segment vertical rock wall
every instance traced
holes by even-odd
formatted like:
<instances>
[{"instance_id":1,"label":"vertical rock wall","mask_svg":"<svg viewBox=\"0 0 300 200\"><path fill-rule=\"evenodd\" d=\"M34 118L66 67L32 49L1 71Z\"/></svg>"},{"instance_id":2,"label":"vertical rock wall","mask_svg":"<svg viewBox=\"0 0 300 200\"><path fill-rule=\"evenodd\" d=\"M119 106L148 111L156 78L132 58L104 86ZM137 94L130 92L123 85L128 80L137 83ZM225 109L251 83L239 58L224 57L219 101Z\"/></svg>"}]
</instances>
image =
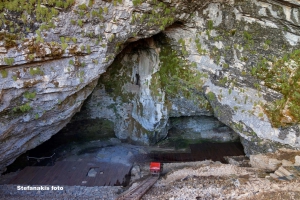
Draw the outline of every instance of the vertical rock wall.
<instances>
[{"instance_id":1,"label":"vertical rock wall","mask_svg":"<svg viewBox=\"0 0 300 200\"><path fill-rule=\"evenodd\" d=\"M212 115L207 101L203 99L204 103L208 108L200 105L198 101L201 97L201 93L197 94L193 92L188 92L194 97L186 98L183 94L184 91L180 91L180 82L173 82L168 84L173 87L178 87L178 94L173 93L176 91L165 91L161 78L160 73L166 66L161 63L159 51L161 51L160 44L152 38L137 42L128 46L116 59L112 65L108 69L100 78L98 84L91 96L86 103L84 107L84 111L75 117L74 121L88 118L93 119L98 118L111 120L115 125L114 129L117 137L121 139L127 139L138 143L149 144L154 143L167 136L169 116L188 116L198 114ZM173 79L174 74L166 74L169 79ZM176 68L176 65L170 67Z\"/></svg>"},{"instance_id":2,"label":"vertical rock wall","mask_svg":"<svg viewBox=\"0 0 300 200\"><path fill-rule=\"evenodd\" d=\"M213 115L240 135L247 154L272 151L281 147L298 147L299 143L298 90L298 81L299 63L297 59L299 45L298 6L297 2L282 2L242 1L233 2L220 2L210 3L201 8L197 7L190 20L185 23L176 23L163 31L165 39L158 39L157 52L160 65L159 70L151 75L150 93L157 98L162 98L167 109L167 116L186 116ZM191 96L198 98L194 103L189 104L192 100ZM135 101L131 101L136 108L140 105ZM199 112L190 108L201 107ZM170 66L179 66L174 71ZM132 73L132 84L134 84L134 73ZM125 137L131 137L130 133ZM133 113L130 109L128 113Z\"/></svg>"}]
</instances>

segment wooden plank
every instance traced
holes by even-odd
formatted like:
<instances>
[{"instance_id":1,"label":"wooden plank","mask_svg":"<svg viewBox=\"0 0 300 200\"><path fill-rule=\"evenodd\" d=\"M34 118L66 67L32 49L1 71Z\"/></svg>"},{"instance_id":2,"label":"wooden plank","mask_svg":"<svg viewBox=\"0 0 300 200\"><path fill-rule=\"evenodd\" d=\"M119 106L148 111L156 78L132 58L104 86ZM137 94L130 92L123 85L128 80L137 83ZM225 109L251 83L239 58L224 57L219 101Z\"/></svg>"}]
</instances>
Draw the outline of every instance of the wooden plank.
<instances>
[{"instance_id":1,"label":"wooden plank","mask_svg":"<svg viewBox=\"0 0 300 200\"><path fill-rule=\"evenodd\" d=\"M71 164L70 162L71 168L70 166L69 171L66 182L67 185L81 185L83 179L86 175L86 163L81 161L79 162L75 162Z\"/></svg>"},{"instance_id":2,"label":"wooden plank","mask_svg":"<svg viewBox=\"0 0 300 200\"><path fill-rule=\"evenodd\" d=\"M87 170L86 171L88 174L89 170L94 169L95 169L96 173L97 172L95 177L89 177L87 176L86 178L87 182L86 186L95 186L96 184L97 175L100 173L100 169L99 164L98 165L88 166Z\"/></svg>"},{"instance_id":3,"label":"wooden plank","mask_svg":"<svg viewBox=\"0 0 300 200\"><path fill-rule=\"evenodd\" d=\"M46 185L50 183L50 181L53 177L53 173L54 175L56 171L59 170L60 170L60 169L59 165L56 164L50 167L49 168L45 174L43 178L44 179L42 179L40 184L42 185Z\"/></svg>"},{"instance_id":4,"label":"wooden plank","mask_svg":"<svg viewBox=\"0 0 300 200\"><path fill-rule=\"evenodd\" d=\"M97 174L96 178L95 185L99 185L104 186L106 182L106 178L105 178L107 175L107 171L110 166L108 163L102 163L100 166L99 174ZM103 172L103 174L100 173Z\"/></svg>"},{"instance_id":5,"label":"wooden plank","mask_svg":"<svg viewBox=\"0 0 300 200\"><path fill-rule=\"evenodd\" d=\"M91 164L93 165L86 163L87 164L83 167L81 168L85 171L82 172L84 172L81 176L80 184L82 185L89 186L93 186L94 183L95 185L95 180L96 176L95 178L89 177L87 175L90 169L98 166L94 164ZM87 181L87 183L86 184L82 184L82 181Z\"/></svg>"},{"instance_id":6,"label":"wooden plank","mask_svg":"<svg viewBox=\"0 0 300 200\"><path fill-rule=\"evenodd\" d=\"M33 181L36 177L39 172L40 175L39 171L40 173L40 167L35 166L33 167L28 168L30 169L27 173L27 177L26 184L32 184L32 179Z\"/></svg>"},{"instance_id":7,"label":"wooden plank","mask_svg":"<svg viewBox=\"0 0 300 200\"><path fill-rule=\"evenodd\" d=\"M120 164L120 165L117 169L117 176L115 178L114 182L113 182L115 186L117 183L122 184L125 179L125 177L128 173L131 167L131 166Z\"/></svg>"},{"instance_id":8,"label":"wooden plank","mask_svg":"<svg viewBox=\"0 0 300 200\"><path fill-rule=\"evenodd\" d=\"M143 181L137 186L125 192L118 196L116 200L136 200L140 199L152 186L158 179L160 177L156 176L151 176L149 177Z\"/></svg>"},{"instance_id":9,"label":"wooden plank","mask_svg":"<svg viewBox=\"0 0 300 200\"><path fill-rule=\"evenodd\" d=\"M70 174L69 185L82 185L86 186L86 184L82 184L82 181L85 181L86 179L89 167L86 162L82 161L80 162L78 162L74 163L73 167L75 168L72 172L72 174Z\"/></svg>"},{"instance_id":10,"label":"wooden plank","mask_svg":"<svg viewBox=\"0 0 300 200\"><path fill-rule=\"evenodd\" d=\"M116 166L119 164L114 163L116 164L109 163L108 165L108 169L105 170L107 171L103 172L107 174L103 174L105 178L104 179L105 185L109 186L113 186L114 185L114 181L113 179L115 178L116 174Z\"/></svg>"},{"instance_id":11,"label":"wooden plank","mask_svg":"<svg viewBox=\"0 0 300 200\"><path fill-rule=\"evenodd\" d=\"M30 171L31 170L29 166L27 167L26 167L22 170L19 172L19 174L10 181L9 184L26 184L26 181L28 181L28 174Z\"/></svg>"},{"instance_id":12,"label":"wooden plank","mask_svg":"<svg viewBox=\"0 0 300 200\"><path fill-rule=\"evenodd\" d=\"M65 181L66 177L66 173L68 169L69 168L71 163L67 162L58 162L57 165L58 163L57 167L60 168L52 174L52 178L53 177L50 182L51 185L65 185L66 183Z\"/></svg>"},{"instance_id":13,"label":"wooden plank","mask_svg":"<svg viewBox=\"0 0 300 200\"><path fill-rule=\"evenodd\" d=\"M52 184L55 179L56 179L58 171L60 171L62 166L61 165L58 161L56 164L55 162L55 165L51 167L51 169L46 173L45 177L42 182L46 184Z\"/></svg>"},{"instance_id":14,"label":"wooden plank","mask_svg":"<svg viewBox=\"0 0 300 200\"><path fill-rule=\"evenodd\" d=\"M31 185L41 185L42 179L46 176L44 176L48 169L48 167L44 167L40 166L41 167L34 167L34 174L35 174L29 182L28 180L28 184Z\"/></svg>"},{"instance_id":15,"label":"wooden plank","mask_svg":"<svg viewBox=\"0 0 300 200\"><path fill-rule=\"evenodd\" d=\"M66 161L62 161L58 166L62 167L60 168L62 169L57 169L61 172L57 172L58 175L56 179L54 180L53 181L60 184L61 185L72 185L72 179L75 173L76 173L75 170L76 169L74 163L72 162ZM79 175L78 173L77 175Z\"/></svg>"}]
</instances>

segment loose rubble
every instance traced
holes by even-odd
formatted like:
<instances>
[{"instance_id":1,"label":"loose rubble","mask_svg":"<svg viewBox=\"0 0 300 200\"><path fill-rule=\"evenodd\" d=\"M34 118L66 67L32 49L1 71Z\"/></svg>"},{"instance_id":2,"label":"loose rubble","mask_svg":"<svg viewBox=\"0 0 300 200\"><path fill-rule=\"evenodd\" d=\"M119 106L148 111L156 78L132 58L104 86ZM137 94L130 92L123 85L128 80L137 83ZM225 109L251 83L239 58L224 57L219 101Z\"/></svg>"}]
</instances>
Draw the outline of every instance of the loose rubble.
<instances>
[{"instance_id":1,"label":"loose rubble","mask_svg":"<svg viewBox=\"0 0 300 200\"><path fill-rule=\"evenodd\" d=\"M293 179L288 183L284 180L281 181L277 179L270 178L267 173L260 169L254 168L233 166L229 164L222 164L218 162L212 163L205 163L199 167L185 167L182 169L175 170L169 173L157 182L142 199L144 200L155 199L181 200L182 199L257 199L292 199L290 198L299 199L300 197L300 183L298 179Z\"/></svg>"}]
</instances>

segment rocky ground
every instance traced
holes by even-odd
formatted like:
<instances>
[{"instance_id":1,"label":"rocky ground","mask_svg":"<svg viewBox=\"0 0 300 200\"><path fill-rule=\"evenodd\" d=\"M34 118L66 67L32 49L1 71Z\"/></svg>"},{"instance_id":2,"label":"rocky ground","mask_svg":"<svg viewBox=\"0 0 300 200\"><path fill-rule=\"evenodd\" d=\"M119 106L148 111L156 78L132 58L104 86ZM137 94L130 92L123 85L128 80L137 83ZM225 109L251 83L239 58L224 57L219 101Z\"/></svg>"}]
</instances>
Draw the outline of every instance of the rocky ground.
<instances>
[{"instance_id":1,"label":"rocky ground","mask_svg":"<svg viewBox=\"0 0 300 200\"><path fill-rule=\"evenodd\" d=\"M160 179L148 192L143 198L143 200L154 199L182 200L185 199L267 199L300 199L300 185L299 180L285 181L276 180L269 177L268 174L261 170L253 168L240 167L228 164L222 164L218 162L210 162L208 161L196 164L185 164L181 169L176 167Z\"/></svg>"},{"instance_id":2,"label":"rocky ground","mask_svg":"<svg viewBox=\"0 0 300 200\"><path fill-rule=\"evenodd\" d=\"M207 160L205 161L178 163L165 163L162 175L152 188L144 195L143 200L160 199L158 200L209 199L281 199L300 199L300 182L298 176L290 176L292 180L284 179L274 178L274 174L279 174L275 170L282 166L289 169L298 163L299 152L289 152L283 151L276 154L268 154L261 156L257 156L261 161L261 166L253 167L244 167L238 166L238 162L231 162L231 164L224 164ZM105 199L109 200L116 199L119 194L136 185L149 174L149 160L145 159L136 159L135 155L146 155L150 151L158 151L163 149L157 147L152 149L128 144L122 144L117 138L105 141L91 142L87 144L78 145L69 152L67 152L59 160L79 161L93 159L101 160L132 165L131 178L130 185L126 187L118 186L109 187L107 186L94 187L74 186L62 186L64 189L60 191L48 190L50 191L18 190L16 185L11 185L7 184L18 172L11 173L0 177L0 199L10 200L21 199L25 200L38 199ZM172 148L166 148L165 151L172 151ZM251 158L250 163L256 160ZM274 169L269 168L274 166Z\"/></svg>"}]
</instances>

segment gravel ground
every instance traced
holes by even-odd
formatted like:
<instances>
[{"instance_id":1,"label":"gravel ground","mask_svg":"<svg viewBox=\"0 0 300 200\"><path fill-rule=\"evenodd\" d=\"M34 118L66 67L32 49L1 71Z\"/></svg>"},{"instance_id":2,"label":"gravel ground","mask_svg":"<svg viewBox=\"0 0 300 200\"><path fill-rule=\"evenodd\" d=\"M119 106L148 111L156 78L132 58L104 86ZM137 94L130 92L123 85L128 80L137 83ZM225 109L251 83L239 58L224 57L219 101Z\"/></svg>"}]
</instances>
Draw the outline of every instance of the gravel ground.
<instances>
[{"instance_id":1,"label":"gravel ground","mask_svg":"<svg viewBox=\"0 0 300 200\"><path fill-rule=\"evenodd\" d=\"M175 169L169 172L163 177L144 195L143 200L166 200L184 200L199 199L203 200L220 199L249 199L253 200L294 199L300 199L300 181L296 179L292 181L280 181L268 178L267 174L260 170L252 168L245 168L227 164L223 164L216 162L206 163L194 165L180 169Z\"/></svg>"}]
</instances>

